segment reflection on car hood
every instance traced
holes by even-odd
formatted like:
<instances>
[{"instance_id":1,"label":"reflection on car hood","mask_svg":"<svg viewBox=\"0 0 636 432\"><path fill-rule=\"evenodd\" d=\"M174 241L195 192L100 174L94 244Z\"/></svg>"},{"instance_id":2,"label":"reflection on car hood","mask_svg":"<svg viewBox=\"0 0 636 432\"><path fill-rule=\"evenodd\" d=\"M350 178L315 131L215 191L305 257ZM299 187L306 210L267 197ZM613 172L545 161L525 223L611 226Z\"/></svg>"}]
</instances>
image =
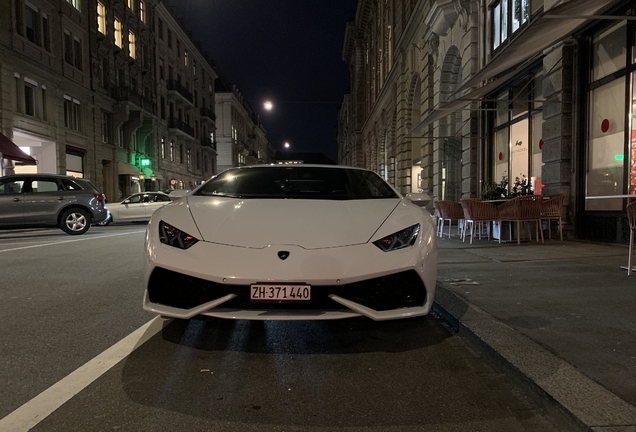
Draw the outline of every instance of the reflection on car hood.
<instances>
[{"instance_id":1,"label":"reflection on car hood","mask_svg":"<svg viewBox=\"0 0 636 432\"><path fill-rule=\"evenodd\" d=\"M340 201L320 200L270 199L246 199L194 196L187 197L191 213L204 241L244 247L262 248L272 245L294 245L309 249L343 246L366 243L383 223L400 202L400 198L388 199Z\"/></svg>"}]
</instances>

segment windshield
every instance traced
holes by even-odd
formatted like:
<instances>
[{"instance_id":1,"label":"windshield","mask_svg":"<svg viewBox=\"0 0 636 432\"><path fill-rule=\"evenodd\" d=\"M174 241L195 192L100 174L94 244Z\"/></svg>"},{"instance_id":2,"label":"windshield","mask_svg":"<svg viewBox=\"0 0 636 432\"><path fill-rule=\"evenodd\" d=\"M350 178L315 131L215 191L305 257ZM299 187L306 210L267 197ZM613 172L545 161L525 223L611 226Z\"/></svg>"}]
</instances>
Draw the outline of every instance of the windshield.
<instances>
[{"instance_id":1,"label":"windshield","mask_svg":"<svg viewBox=\"0 0 636 432\"><path fill-rule=\"evenodd\" d=\"M392 198L398 198L397 194L383 179L373 172L363 170L319 167L293 167L283 166L228 170L210 180L192 194L203 196L224 196L240 198L272 198L350 200Z\"/></svg>"}]
</instances>

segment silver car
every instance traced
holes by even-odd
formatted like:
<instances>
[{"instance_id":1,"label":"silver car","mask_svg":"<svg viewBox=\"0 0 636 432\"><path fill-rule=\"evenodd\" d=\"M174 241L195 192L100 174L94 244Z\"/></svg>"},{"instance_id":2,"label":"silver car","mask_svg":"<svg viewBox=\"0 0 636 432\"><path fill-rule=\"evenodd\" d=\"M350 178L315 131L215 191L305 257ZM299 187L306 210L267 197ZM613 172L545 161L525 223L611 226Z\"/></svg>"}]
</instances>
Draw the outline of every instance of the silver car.
<instances>
[{"instance_id":1,"label":"silver car","mask_svg":"<svg viewBox=\"0 0 636 432\"><path fill-rule=\"evenodd\" d=\"M171 200L170 196L162 192L143 192L134 194L117 203L107 203L106 207L109 211L109 215L107 219L98 225L107 225L112 222L136 222L149 221L153 212L159 208L169 204Z\"/></svg>"},{"instance_id":2,"label":"silver car","mask_svg":"<svg viewBox=\"0 0 636 432\"><path fill-rule=\"evenodd\" d=\"M72 235L84 234L89 229L91 224L101 222L108 217L108 211L105 207L105 195L87 180L62 175L48 174L19 174L0 177L0 229L58 226L65 232Z\"/></svg>"}]
</instances>

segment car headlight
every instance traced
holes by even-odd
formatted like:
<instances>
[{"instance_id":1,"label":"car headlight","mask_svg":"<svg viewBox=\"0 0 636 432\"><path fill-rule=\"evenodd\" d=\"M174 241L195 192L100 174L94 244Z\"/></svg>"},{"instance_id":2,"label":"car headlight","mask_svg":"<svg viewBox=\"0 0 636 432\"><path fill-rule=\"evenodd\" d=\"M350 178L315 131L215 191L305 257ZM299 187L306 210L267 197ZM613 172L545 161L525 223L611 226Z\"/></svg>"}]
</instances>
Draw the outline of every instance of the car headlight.
<instances>
[{"instance_id":1,"label":"car headlight","mask_svg":"<svg viewBox=\"0 0 636 432\"><path fill-rule=\"evenodd\" d=\"M373 242L373 244L385 252L393 251L414 245L420 230L420 225L416 224L378 240Z\"/></svg>"},{"instance_id":2,"label":"car headlight","mask_svg":"<svg viewBox=\"0 0 636 432\"><path fill-rule=\"evenodd\" d=\"M159 221L159 239L161 243L181 249L187 249L199 241L194 237L178 229L173 226L162 221Z\"/></svg>"}]
</instances>

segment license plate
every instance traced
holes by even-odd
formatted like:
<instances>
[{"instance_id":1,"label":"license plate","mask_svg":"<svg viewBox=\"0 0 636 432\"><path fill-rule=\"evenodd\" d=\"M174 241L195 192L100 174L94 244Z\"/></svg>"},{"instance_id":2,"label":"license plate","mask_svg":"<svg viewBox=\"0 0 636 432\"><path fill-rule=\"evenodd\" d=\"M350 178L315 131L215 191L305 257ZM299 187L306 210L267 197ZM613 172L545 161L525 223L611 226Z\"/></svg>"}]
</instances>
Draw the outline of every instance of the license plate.
<instances>
[{"instance_id":1,"label":"license plate","mask_svg":"<svg viewBox=\"0 0 636 432\"><path fill-rule=\"evenodd\" d=\"M308 285L283 285L261 284L254 284L250 286L250 301L265 302L271 301L280 302L303 302L311 300L311 287Z\"/></svg>"}]
</instances>

